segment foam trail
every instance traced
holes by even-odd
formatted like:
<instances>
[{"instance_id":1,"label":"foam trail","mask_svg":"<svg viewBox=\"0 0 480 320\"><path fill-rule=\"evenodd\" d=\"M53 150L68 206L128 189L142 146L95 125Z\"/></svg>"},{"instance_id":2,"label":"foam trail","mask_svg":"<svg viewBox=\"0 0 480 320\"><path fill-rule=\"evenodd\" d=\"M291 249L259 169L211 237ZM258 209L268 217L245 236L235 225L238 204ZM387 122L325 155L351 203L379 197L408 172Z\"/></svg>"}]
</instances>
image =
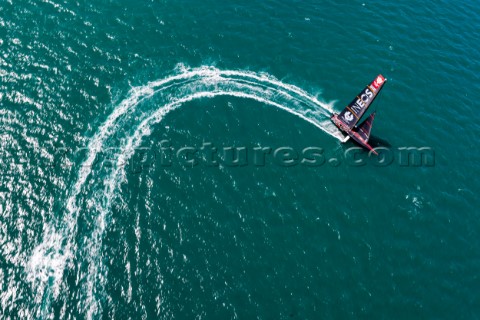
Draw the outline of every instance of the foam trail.
<instances>
[{"instance_id":1,"label":"foam trail","mask_svg":"<svg viewBox=\"0 0 480 320\"><path fill-rule=\"evenodd\" d=\"M325 104L298 87L284 83L270 76L249 71L224 71L211 67L202 67L194 69L183 69L178 74L134 88L129 92L129 96L116 107L89 142L87 155L79 170L77 179L70 191L65 210L61 219L45 226L43 241L34 249L27 268L28 278L38 293L35 298L39 305L47 298L46 305L42 310L49 312L51 300L59 297L65 268L76 259L86 264L88 268L79 271L78 277L85 285L83 307L80 311L90 318L102 313L101 303L106 274L106 269L102 262L102 240L114 193L117 187L122 168L119 164L123 163L131 157L136 146L140 145L142 137L149 133L149 128L163 119L165 114L185 103L196 99L220 96L230 96L255 100L284 110L297 116L336 138L343 138L328 120L328 115L332 110L331 105ZM116 160L117 166L112 168L102 167L93 169L99 153L106 147L115 146L113 135L120 135L124 143ZM74 240L77 233L76 224L81 213L92 220L93 229L90 236L86 235L82 250L89 253L85 256L77 256L77 245ZM154 108L147 102L154 98L159 100L160 108ZM37 310L38 315L45 312Z\"/></svg>"},{"instance_id":2,"label":"foam trail","mask_svg":"<svg viewBox=\"0 0 480 320\"><path fill-rule=\"evenodd\" d=\"M167 113L185 103L196 99L207 98L211 98L219 96L229 96L250 99L282 109L299 117L320 129L326 133L335 137L335 135L319 123L310 119L303 115L272 101L252 95L241 92L226 92L220 91L218 92L202 92L196 93L164 106L141 122L131 139L129 139L126 146L120 156L117 162L117 168L123 168L122 164L126 162L132 155L134 151L139 145L143 137L149 133L148 130L153 124L160 122Z\"/></svg>"},{"instance_id":3,"label":"foam trail","mask_svg":"<svg viewBox=\"0 0 480 320\"><path fill-rule=\"evenodd\" d=\"M197 99L208 98L212 98L220 96L228 96L253 100L276 107L298 116L308 122L325 132L330 134L321 124L306 117L273 101L253 95L241 92L237 92L215 91L217 92L199 92L182 98L161 107L154 112L140 123L119 154L116 167L112 174L106 181L104 192L106 202L98 217L99 225L95 230L92 239L95 246L90 248L90 258L101 257L102 238L105 227L105 222L111 206L112 196L117 188L120 181L120 177L125 176L124 165L131 157L134 153L136 148L141 144L142 138L150 133L151 126L162 121L165 115L186 103ZM91 286L99 281L94 278L100 274L103 268L101 260L93 261L89 264L90 272L87 276L88 278L86 292L92 292L95 290ZM93 303L88 313L93 315L93 311L97 310L99 306ZM92 301L94 297L90 297L88 300Z\"/></svg>"}]
</instances>

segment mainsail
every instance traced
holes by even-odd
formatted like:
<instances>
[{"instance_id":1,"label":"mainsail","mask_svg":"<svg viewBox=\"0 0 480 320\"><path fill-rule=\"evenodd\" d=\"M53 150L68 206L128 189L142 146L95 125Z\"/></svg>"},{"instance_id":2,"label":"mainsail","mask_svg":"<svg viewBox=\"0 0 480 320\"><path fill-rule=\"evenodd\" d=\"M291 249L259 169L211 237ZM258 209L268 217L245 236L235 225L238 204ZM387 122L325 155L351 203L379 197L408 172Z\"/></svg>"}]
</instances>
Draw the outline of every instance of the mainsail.
<instances>
[{"instance_id":1,"label":"mainsail","mask_svg":"<svg viewBox=\"0 0 480 320\"><path fill-rule=\"evenodd\" d=\"M360 94L340 113L338 117L345 125L352 129L361 118L382 88L386 80L382 75L378 75L372 82L371 84L366 86Z\"/></svg>"}]
</instances>

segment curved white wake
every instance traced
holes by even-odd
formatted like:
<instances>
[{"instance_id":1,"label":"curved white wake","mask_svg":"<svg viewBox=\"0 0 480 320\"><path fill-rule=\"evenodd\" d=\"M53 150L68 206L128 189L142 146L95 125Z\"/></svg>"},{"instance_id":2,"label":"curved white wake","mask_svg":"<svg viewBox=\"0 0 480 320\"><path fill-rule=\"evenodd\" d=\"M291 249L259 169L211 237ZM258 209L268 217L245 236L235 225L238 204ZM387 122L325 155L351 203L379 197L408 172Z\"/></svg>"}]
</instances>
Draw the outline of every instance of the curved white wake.
<instances>
[{"instance_id":1,"label":"curved white wake","mask_svg":"<svg viewBox=\"0 0 480 320\"><path fill-rule=\"evenodd\" d=\"M57 298L61 290L64 269L77 258L86 268L79 268L78 281L84 284L83 310L78 310L90 317L101 312L101 300L104 290L106 270L101 259L102 239L112 200L124 166L118 165L129 159L144 136L149 134L149 128L154 124L160 122L167 113L185 103L196 99L229 96L250 99L285 110L307 121L337 139L343 138L329 120L329 115L332 111L331 105L322 102L298 87L284 83L268 75L245 71L225 71L210 67L188 69L180 67L175 75L132 89L128 98L122 101L112 112L90 141L86 158L80 168L77 180L71 189L61 221L46 226L42 243L37 246L33 252L28 265L28 278L35 287L37 292L36 301L38 306L47 300L43 307L35 311L37 316L50 312L49 300ZM83 250L89 254L77 257L78 249L75 241L76 227L80 213L90 216L94 226L89 239L84 239ZM117 166L93 169L93 165L99 153L103 148L115 145L114 138L121 142L121 151L118 155ZM146 103L153 98L156 103Z\"/></svg>"}]
</instances>

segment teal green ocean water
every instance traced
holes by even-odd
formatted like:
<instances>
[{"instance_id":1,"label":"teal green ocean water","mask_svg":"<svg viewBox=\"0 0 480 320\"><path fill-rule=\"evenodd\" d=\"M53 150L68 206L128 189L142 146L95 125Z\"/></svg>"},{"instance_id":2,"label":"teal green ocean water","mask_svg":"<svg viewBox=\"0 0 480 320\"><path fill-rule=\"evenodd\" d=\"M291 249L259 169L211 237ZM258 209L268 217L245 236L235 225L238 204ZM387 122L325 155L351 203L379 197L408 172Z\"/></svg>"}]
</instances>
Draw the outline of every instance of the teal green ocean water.
<instances>
[{"instance_id":1,"label":"teal green ocean water","mask_svg":"<svg viewBox=\"0 0 480 320\"><path fill-rule=\"evenodd\" d=\"M480 218L478 192L480 118L475 109L479 100L480 9L477 1L267 1L28 0L2 0L0 7L0 319L480 319ZM329 120L330 112L339 111L380 72L389 80L371 108L378 110L373 129L374 145L388 149L393 159L387 166L355 149L353 158L344 155L355 144L339 142L340 134ZM288 147L303 159L305 148L322 148L323 165L284 165L272 150ZM399 149L427 147L429 158L421 164L401 165ZM218 166L206 158L218 155ZM258 148L271 148L258 158ZM236 147L239 163L234 164Z\"/></svg>"}]
</instances>

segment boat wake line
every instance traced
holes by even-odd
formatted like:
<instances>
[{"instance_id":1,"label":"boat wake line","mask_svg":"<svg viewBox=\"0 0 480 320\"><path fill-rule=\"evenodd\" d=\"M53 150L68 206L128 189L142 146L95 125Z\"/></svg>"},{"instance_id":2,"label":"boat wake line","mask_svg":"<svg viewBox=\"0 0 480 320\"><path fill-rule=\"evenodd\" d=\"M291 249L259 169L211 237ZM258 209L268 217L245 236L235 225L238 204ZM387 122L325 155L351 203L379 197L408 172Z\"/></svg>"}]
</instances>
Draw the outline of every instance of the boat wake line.
<instances>
[{"instance_id":1,"label":"boat wake line","mask_svg":"<svg viewBox=\"0 0 480 320\"><path fill-rule=\"evenodd\" d=\"M190 101L221 96L228 96L254 100L266 105L276 107L295 115L308 122L335 138L340 140L344 137L328 119L333 111L331 104L326 104L298 87L284 83L269 75L246 71L221 70L214 67L187 68L179 65L173 75L130 90L128 97L115 106L112 112L89 141L87 153L79 169L76 180L69 191L65 209L60 214L58 220L46 224L42 242L34 249L27 266L27 278L35 289L35 304L38 309L31 312L36 317L47 317L53 314L51 303L58 298L67 285L63 279L65 270L73 268L73 264L77 264L76 285L82 288L80 295L82 303L78 304L81 313L90 318L101 314L105 291L107 269L102 260L102 240L111 209L112 202L121 196L116 193L120 182L125 179L124 164L131 157L144 138L150 134L150 128L161 121L166 114ZM120 149L114 161L118 165L92 167L102 150L120 143ZM83 235L78 242L78 221L80 216L88 216L91 226L87 235Z\"/></svg>"}]
</instances>

